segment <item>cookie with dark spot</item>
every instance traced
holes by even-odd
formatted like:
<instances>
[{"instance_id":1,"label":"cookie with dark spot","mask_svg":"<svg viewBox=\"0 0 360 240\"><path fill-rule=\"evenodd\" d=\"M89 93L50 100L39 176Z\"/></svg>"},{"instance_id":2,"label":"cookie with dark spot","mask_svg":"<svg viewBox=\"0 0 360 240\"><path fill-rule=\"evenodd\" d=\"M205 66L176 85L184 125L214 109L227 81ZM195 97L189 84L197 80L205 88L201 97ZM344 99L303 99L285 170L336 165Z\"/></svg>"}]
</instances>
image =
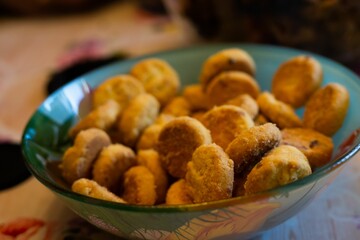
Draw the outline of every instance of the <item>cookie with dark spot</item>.
<instances>
[{"instance_id":1,"label":"cookie with dark spot","mask_svg":"<svg viewBox=\"0 0 360 240\"><path fill-rule=\"evenodd\" d=\"M207 58L204 62L201 70L200 77L200 82L203 88L206 89L208 85L213 79L214 77L222 72L231 70L244 72L254 77L256 68L255 63L252 57L245 51L241 49L237 48L228 48L230 49L225 49L217 52Z\"/></svg>"},{"instance_id":2,"label":"cookie with dark spot","mask_svg":"<svg viewBox=\"0 0 360 240\"><path fill-rule=\"evenodd\" d=\"M282 139L281 144L284 145L290 145L295 147L299 149L307 158L313 170L314 169L323 166L331 160L331 158L334 146L331 138L323 134L311 129L299 128L288 128L281 131L282 135Z\"/></svg>"}]
</instances>

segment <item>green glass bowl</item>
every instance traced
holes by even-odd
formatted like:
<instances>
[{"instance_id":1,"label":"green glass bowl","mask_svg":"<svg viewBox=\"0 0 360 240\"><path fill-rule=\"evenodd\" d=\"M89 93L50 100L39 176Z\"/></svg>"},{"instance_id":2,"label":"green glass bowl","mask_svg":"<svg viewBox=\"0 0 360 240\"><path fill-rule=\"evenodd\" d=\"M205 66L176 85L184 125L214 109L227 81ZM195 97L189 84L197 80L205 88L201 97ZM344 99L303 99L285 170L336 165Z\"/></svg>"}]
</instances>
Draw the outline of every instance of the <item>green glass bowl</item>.
<instances>
[{"instance_id":1,"label":"green glass bowl","mask_svg":"<svg viewBox=\"0 0 360 240\"><path fill-rule=\"evenodd\" d=\"M360 100L360 79L348 69L333 61L312 53L298 50L267 45L239 44L212 44L202 45L144 56L108 65L76 79L54 93L44 101L31 118L24 131L22 141L22 147L28 167L34 176L77 214L96 226L121 237L140 239L199 239L222 238L227 239L243 237L251 237L279 224L296 214L313 199L320 190L332 182L345 163L351 159L360 148L360 111L357 111ZM323 85L332 82L338 82L345 86L350 94L350 107L342 128L333 136L335 147L332 161L304 179L275 189L250 196L238 197L224 200L198 204L171 206L140 206L120 204L91 198L71 192L70 188L62 179L57 167L61 156L70 143L67 133L70 128L79 118L90 110L89 98L92 89L109 77L121 73L128 73L131 66L141 59L152 57L162 58L170 63L179 73L183 86L192 83L197 83L199 74L202 64L207 57L216 52L229 47L239 47L249 52L256 62L257 67L256 78L262 90L270 90L272 76L280 64L291 57L301 54L308 54L317 59L322 65L324 73L324 80ZM298 114L302 116L302 109L298 109Z\"/></svg>"}]
</instances>

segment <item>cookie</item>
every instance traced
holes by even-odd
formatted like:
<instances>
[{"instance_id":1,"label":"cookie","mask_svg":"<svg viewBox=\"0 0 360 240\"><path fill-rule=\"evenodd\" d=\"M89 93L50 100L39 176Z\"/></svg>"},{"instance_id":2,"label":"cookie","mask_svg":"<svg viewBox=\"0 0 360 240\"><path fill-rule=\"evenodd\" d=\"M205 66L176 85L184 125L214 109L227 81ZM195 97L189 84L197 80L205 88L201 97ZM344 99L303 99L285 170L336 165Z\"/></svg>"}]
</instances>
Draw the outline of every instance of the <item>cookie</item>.
<instances>
[{"instance_id":1,"label":"cookie","mask_svg":"<svg viewBox=\"0 0 360 240\"><path fill-rule=\"evenodd\" d=\"M189 204L193 203L191 198L189 195L187 188L186 183L184 179L179 179L170 186L167 192L166 197L166 205L172 205Z\"/></svg>"},{"instance_id":2,"label":"cookie","mask_svg":"<svg viewBox=\"0 0 360 240\"><path fill-rule=\"evenodd\" d=\"M124 200L111 192L106 188L100 185L95 181L89 179L83 178L77 180L73 183L71 188L73 192L74 192L90 197L103 200L120 203L127 203Z\"/></svg>"},{"instance_id":3,"label":"cookie","mask_svg":"<svg viewBox=\"0 0 360 240\"><path fill-rule=\"evenodd\" d=\"M158 139L158 137L164 125L168 122L174 118L174 116L172 115L164 114L160 114L157 118L152 125L148 126L142 133L137 143L137 149L139 150L144 149L154 149L156 146Z\"/></svg>"},{"instance_id":4,"label":"cookie","mask_svg":"<svg viewBox=\"0 0 360 240\"><path fill-rule=\"evenodd\" d=\"M232 70L244 72L252 76L256 75L255 74L256 68L255 63L253 59L247 52L242 49L238 48L230 48L221 50L208 57L204 62L201 69L200 78L200 82L204 89L206 89L208 85L213 79L217 75L224 71L228 71Z\"/></svg>"},{"instance_id":5,"label":"cookie","mask_svg":"<svg viewBox=\"0 0 360 240\"><path fill-rule=\"evenodd\" d=\"M181 95L170 100L164 107L162 111L162 114L166 114L175 116L176 117L183 116L187 116L189 115L191 111L191 107L189 102L183 97Z\"/></svg>"},{"instance_id":6,"label":"cookie","mask_svg":"<svg viewBox=\"0 0 360 240\"><path fill-rule=\"evenodd\" d=\"M224 103L226 105L233 105L239 107L240 107L246 111L253 120L259 113L259 108L255 99L250 96L249 94L241 94L231 99Z\"/></svg>"},{"instance_id":7,"label":"cookie","mask_svg":"<svg viewBox=\"0 0 360 240\"><path fill-rule=\"evenodd\" d=\"M230 198L232 196L234 177L234 167L233 162L224 151L221 147L213 143L214 144L205 144L197 148L193 154L192 160L188 162L188 170L186 174L185 180L189 190L189 194L195 203L199 203L224 199Z\"/></svg>"},{"instance_id":8,"label":"cookie","mask_svg":"<svg viewBox=\"0 0 360 240\"><path fill-rule=\"evenodd\" d=\"M202 86L199 84L193 84L191 85L185 86L183 92L183 97L189 102L192 111L206 110L211 108L212 107L207 96L203 90Z\"/></svg>"},{"instance_id":9,"label":"cookie","mask_svg":"<svg viewBox=\"0 0 360 240\"><path fill-rule=\"evenodd\" d=\"M328 163L331 159L332 154L334 146L333 142L331 138L314 130L310 129L300 128L294 128L290 129L284 129L281 131L282 135L282 139L281 144L286 145L290 145L295 147L301 151L307 158L313 170L322 166Z\"/></svg>"},{"instance_id":10,"label":"cookie","mask_svg":"<svg viewBox=\"0 0 360 240\"><path fill-rule=\"evenodd\" d=\"M286 145L282 145L274 149L261 159L261 161L255 165L255 166L247 176L247 179L244 186L246 195L250 195L256 193L261 192L285 185L303 178L311 174L312 173L311 168L307 159L305 155L301 151L294 147Z\"/></svg>"},{"instance_id":11,"label":"cookie","mask_svg":"<svg viewBox=\"0 0 360 240\"><path fill-rule=\"evenodd\" d=\"M254 122L246 111L242 108L230 105L223 105L218 107L214 107L205 114L202 119L202 122L206 128L210 130L211 135L213 142L217 144L224 149L225 149L232 140L239 134L244 130L250 128L254 126Z\"/></svg>"},{"instance_id":12,"label":"cookie","mask_svg":"<svg viewBox=\"0 0 360 240\"><path fill-rule=\"evenodd\" d=\"M269 122L269 121L263 114L259 113L254 119L254 122L256 126L262 125Z\"/></svg>"},{"instance_id":13,"label":"cookie","mask_svg":"<svg viewBox=\"0 0 360 240\"><path fill-rule=\"evenodd\" d=\"M291 106L287 104L277 100L270 92L264 92L257 97L257 102L261 112L264 116L272 122L276 124L280 129L287 128L302 127L302 121Z\"/></svg>"},{"instance_id":14,"label":"cookie","mask_svg":"<svg viewBox=\"0 0 360 240\"><path fill-rule=\"evenodd\" d=\"M348 110L349 104L349 94L346 88L340 84L336 83L330 83L315 92L305 106L304 115L303 119L305 127L313 129L328 136L332 136L339 130L343 123L345 119Z\"/></svg>"},{"instance_id":15,"label":"cookie","mask_svg":"<svg viewBox=\"0 0 360 240\"><path fill-rule=\"evenodd\" d=\"M120 190L122 186L121 181L123 177L125 172L132 166L136 165L136 156L133 150L121 144L112 144L102 149L98 157L94 163L92 171L92 179L101 185L113 192Z\"/></svg>"},{"instance_id":16,"label":"cookie","mask_svg":"<svg viewBox=\"0 0 360 240\"><path fill-rule=\"evenodd\" d=\"M139 80L130 75L126 74L118 75L107 79L98 86L95 89L92 94L92 100L93 108L97 108L105 103L110 99L115 100L119 105L121 109L125 108L132 99L138 95L145 92L143 85L139 81Z\"/></svg>"},{"instance_id":17,"label":"cookie","mask_svg":"<svg viewBox=\"0 0 360 240\"><path fill-rule=\"evenodd\" d=\"M142 205L154 205L156 201L156 188L154 176L148 168L144 166L134 166L127 171L124 175L124 192L122 197L126 201L131 204Z\"/></svg>"},{"instance_id":18,"label":"cookie","mask_svg":"<svg viewBox=\"0 0 360 240\"><path fill-rule=\"evenodd\" d=\"M257 98L260 92L260 88L254 78L247 74L243 72L237 71L225 71L216 76L207 87L205 93L207 97L212 105L221 105L229 100L234 98L241 94L248 94L255 99Z\"/></svg>"},{"instance_id":19,"label":"cookie","mask_svg":"<svg viewBox=\"0 0 360 240\"><path fill-rule=\"evenodd\" d=\"M187 163L192 159L192 155L196 148L204 144L208 144L212 142L212 139L209 130L204 127L202 123L195 119L186 116L184 117L179 117L172 120L165 125L160 133L156 148L159 153L161 161L170 175L177 178L184 178L187 168Z\"/></svg>"},{"instance_id":20,"label":"cookie","mask_svg":"<svg viewBox=\"0 0 360 240\"><path fill-rule=\"evenodd\" d=\"M130 147L134 147L138 139L141 135L145 128L149 126L154 122L157 117L159 113L160 105L156 98L150 94L141 94L134 98L132 101L124 110L120 120L118 123L118 128L121 134L122 138L122 142L126 145Z\"/></svg>"},{"instance_id":21,"label":"cookie","mask_svg":"<svg viewBox=\"0 0 360 240\"><path fill-rule=\"evenodd\" d=\"M91 170L93 163L102 149L112 143L107 133L102 130L94 128L91 128L86 130L81 131L77 134L73 145L65 151L64 156L63 154L61 165L62 175L68 183L72 183L76 180L82 178L90 178L91 174Z\"/></svg>"},{"instance_id":22,"label":"cookie","mask_svg":"<svg viewBox=\"0 0 360 240\"><path fill-rule=\"evenodd\" d=\"M156 151L152 149L147 149L149 150L139 150L137 156L137 161L138 165L144 166L148 168L153 175L154 177L156 189L156 193L157 197L156 202L158 204L163 203L165 200L166 194L168 187L168 177L166 172L162 165L160 160L159 155Z\"/></svg>"},{"instance_id":23,"label":"cookie","mask_svg":"<svg viewBox=\"0 0 360 240\"><path fill-rule=\"evenodd\" d=\"M276 99L288 104L293 107L296 108L303 106L317 89L320 88L323 78L323 73L322 68L319 62L314 58L310 56L306 55L301 55L292 58L281 64L274 75L272 81L272 86L271 90Z\"/></svg>"},{"instance_id":24,"label":"cookie","mask_svg":"<svg viewBox=\"0 0 360 240\"><path fill-rule=\"evenodd\" d=\"M130 73L132 75L136 78L140 80L144 87L147 92L155 96L162 106L164 106L171 99L176 96L178 91L180 87L180 82L179 77L177 73L170 64L165 61L161 59L155 58L148 58L138 62L131 68Z\"/></svg>"},{"instance_id":25,"label":"cookie","mask_svg":"<svg viewBox=\"0 0 360 240\"><path fill-rule=\"evenodd\" d=\"M234 162L234 172L238 174L245 172L250 169L259 162L262 157L269 151L275 147L278 146L281 140L281 133L275 124L269 123L259 126L255 126L249 129L242 131L229 145L226 149L226 152L229 156Z\"/></svg>"}]
</instances>

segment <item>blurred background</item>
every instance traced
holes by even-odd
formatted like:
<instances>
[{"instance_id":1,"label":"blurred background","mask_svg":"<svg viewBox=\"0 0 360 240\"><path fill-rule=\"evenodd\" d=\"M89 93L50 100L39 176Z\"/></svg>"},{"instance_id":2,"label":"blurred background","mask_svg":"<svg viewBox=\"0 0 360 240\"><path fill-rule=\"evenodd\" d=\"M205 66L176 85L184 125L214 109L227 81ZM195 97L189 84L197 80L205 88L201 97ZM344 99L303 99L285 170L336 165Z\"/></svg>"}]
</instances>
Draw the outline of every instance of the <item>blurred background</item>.
<instances>
[{"instance_id":1,"label":"blurred background","mask_svg":"<svg viewBox=\"0 0 360 240\"><path fill-rule=\"evenodd\" d=\"M226 1L204 0L181 0L182 3L179 12L191 22L201 36L207 40L220 41L241 41L276 44L309 50L337 60L349 66L355 67L360 61L360 1L338 0L295 0L291 1L279 0L268 1L266 0L232 0Z\"/></svg>"},{"instance_id":2,"label":"blurred background","mask_svg":"<svg viewBox=\"0 0 360 240\"><path fill-rule=\"evenodd\" d=\"M156 14L167 14L177 20L182 19L188 21L199 37L206 41L234 41L278 44L313 51L335 59L349 66L357 65L360 60L360 29L360 2L347 0L295 0L291 1L279 0L228 0L224 1L208 0L129 0L144 10ZM26 17L39 17L69 14L79 14L89 11L97 11L101 8L117 2L126 2L121 0L106 0L100 1L86 0L0 0L1 16Z\"/></svg>"}]
</instances>

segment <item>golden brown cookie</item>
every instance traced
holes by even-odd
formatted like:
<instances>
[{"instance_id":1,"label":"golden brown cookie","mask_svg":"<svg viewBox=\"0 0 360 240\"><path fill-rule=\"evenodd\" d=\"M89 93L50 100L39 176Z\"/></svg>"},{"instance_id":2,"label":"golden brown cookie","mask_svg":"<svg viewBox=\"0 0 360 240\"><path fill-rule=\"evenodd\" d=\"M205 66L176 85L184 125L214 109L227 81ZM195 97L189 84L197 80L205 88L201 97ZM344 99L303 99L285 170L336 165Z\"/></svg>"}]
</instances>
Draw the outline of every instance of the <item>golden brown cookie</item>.
<instances>
[{"instance_id":1,"label":"golden brown cookie","mask_svg":"<svg viewBox=\"0 0 360 240\"><path fill-rule=\"evenodd\" d=\"M62 158L61 168L62 170L62 175L67 182L72 184L76 180L82 178L89 178L91 174L91 170L93 163L102 149L112 143L107 133L100 129L91 128L86 130L80 131L76 136L73 146L72 146L66 150Z\"/></svg>"},{"instance_id":2,"label":"golden brown cookie","mask_svg":"<svg viewBox=\"0 0 360 240\"><path fill-rule=\"evenodd\" d=\"M124 192L122 197L126 201L131 204L144 205L154 205L156 201L156 190L155 179L152 173L147 167L143 166L134 166L127 171L124 176Z\"/></svg>"},{"instance_id":3,"label":"golden brown cookie","mask_svg":"<svg viewBox=\"0 0 360 240\"><path fill-rule=\"evenodd\" d=\"M125 172L132 166L136 165L136 158L135 154L132 149L125 146L121 144L112 144L103 148L98 157L94 163L92 171L93 180L94 180L99 184L105 187L114 193L122 187L121 181Z\"/></svg>"},{"instance_id":4,"label":"golden brown cookie","mask_svg":"<svg viewBox=\"0 0 360 240\"><path fill-rule=\"evenodd\" d=\"M209 109L212 107L209 101L200 84L193 84L185 87L183 91L183 97L190 103L191 109L192 111L205 110Z\"/></svg>"},{"instance_id":5,"label":"golden brown cookie","mask_svg":"<svg viewBox=\"0 0 360 240\"><path fill-rule=\"evenodd\" d=\"M131 74L141 81L144 86L146 91L151 94L155 96L162 106L163 106L171 99L176 96L180 86L180 81L177 73L170 64L165 61L161 59L155 58L150 58L139 61L135 64L130 71Z\"/></svg>"},{"instance_id":6,"label":"golden brown cookie","mask_svg":"<svg viewBox=\"0 0 360 240\"><path fill-rule=\"evenodd\" d=\"M331 138L316 131L311 129L299 128L285 129L281 131L282 135L282 139L281 144L286 145L290 145L295 147L299 149L307 158L313 170L326 164L331 160L334 145Z\"/></svg>"},{"instance_id":7,"label":"golden brown cookie","mask_svg":"<svg viewBox=\"0 0 360 240\"><path fill-rule=\"evenodd\" d=\"M107 102L110 99L114 99L120 106L120 110L127 106L128 103L135 97L140 94L145 92L143 85L139 81L139 80L130 75L122 74L123 75L118 75L107 79L97 87L95 89L93 93L92 98L93 107L95 108L100 106Z\"/></svg>"},{"instance_id":8,"label":"golden brown cookie","mask_svg":"<svg viewBox=\"0 0 360 240\"><path fill-rule=\"evenodd\" d=\"M281 64L277 70L272 80L272 93L274 94L275 98L290 105L295 108L303 106L310 97L320 86L322 82L323 76L322 68L319 62L314 58L310 56L305 55L301 55L292 58Z\"/></svg>"},{"instance_id":9,"label":"golden brown cookie","mask_svg":"<svg viewBox=\"0 0 360 240\"><path fill-rule=\"evenodd\" d=\"M239 107L230 105L224 105L217 107L215 107L208 111L202 118L202 122L206 128L210 130L211 135L213 142L217 144L224 149L225 149L232 140L239 134L244 130L250 128L254 126L254 122L249 115L245 110Z\"/></svg>"},{"instance_id":10,"label":"golden brown cookie","mask_svg":"<svg viewBox=\"0 0 360 240\"><path fill-rule=\"evenodd\" d=\"M276 124L280 129L287 128L302 127L302 121L291 106L287 104L277 100L271 93L267 92L262 92L257 99L258 104L261 112L264 116L272 122Z\"/></svg>"},{"instance_id":11,"label":"golden brown cookie","mask_svg":"<svg viewBox=\"0 0 360 240\"><path fill-rule=\"evenodd\" d=\"M154 124L164 125L175 118L173 115L165 114L161 113L155 120Z\"/></svg>"},{"instance_id":12,"label":"golden brown cookie","mask_svg":"<svg viewBox=\"0 0 360 240\"><path fill-rule=\"evenodd\" d=\"M139 150L137 156L137 161L139 165L147 167L153 175L155 179L156 191L157 197L156 202L157 204L162 203L165 201L166 194L168 187L168 177L167 173L163 167L160 160L159 155L156 151L152 149L147 149L149 150Z\"/></svg>"},{"instance_id":13,"label":"golden brown cookie","mask_svg":"<svg viewBox=\"0 0 360 240\"><path fill-rule=\"evenodd\" d=\"M155 148L158 140L158 137L160 133L163 126L168 122L173 119L175 119L173 115L164 114L160 114L156 119L153 124L147 127L142 133L137 143L137 148L138 150L143 149L150 149Z\"/></svg>"},{"instance_id":14,"label":"golden brown cookie","mask_svg":"<svg viewBox=\"0 0 360 240\"><path fill-rule=\"evenodd\" d=\"M137 143L137 147L136 145L137 150L142 150L155 148L158 140L159 135L163 127L163 125L157 124L152 124L145 129L141 135Z\"/></svg>"},{"instance_id":15,"label":"golden brown cookie","mask_svg":"<svg viewBox=\"0 0 360 240\"><path fill-rule=\"evenodd\" d=\"M179 117L172 120L165 125L160 133L156 148L160 155L161 160L170 175L177 178L183 178L185 175L187 167L187 162L191 160L193 153L197 147L204 144L208 144L212 142L211 136L209 130L204 127L202 123L195 119L186 116L184 117Z\"/></svg>"},{"instance_id":16,"label":"golden brown cookie","mask_svg":"<svg viewBox=\"0 0 360 240\"><path fill-rule=\"evenodd\" d=\"M304 178L312 173L311 168L305 155L301 151L294 147L286 145L282 145L274 149L261 159L261 161L255 165L255 166L248 175L244 186L245 188L245 194L249 195L260 192L275 188L279 186L285 185L300 179Z\"/></svg>"},{"instance_id":17,"label":"golden brown cookie","mask_svg":"<svg viewBox=\"0 0 360 240\"><path fill-rule=\"evenodd\" d=\"M235 173L242 173L247 170L252 168L266 153L275 147L278 146L281 140L281 133L274 123L268 123L259 126L255 126L249 129L242 131L229 145L226 149L226 152L229 156L234 162L234 169Z\"/></svg>"},{"instance_id":18,"label":"golden brown cookie","mask_svg":"<svg viewBox=\"0 0 360 240\"><path fill-rule=\"evenodd\" d=\"M181 95L170 100L164 107L162 111L162 114L166 114L175 116L176 117L183 116L187 116L189 115L191 111L191 107L189 102L183 97Z\"/></svg>"},{"instance_id":19,"label":"golden brown cookie","mask_svg":"<svg viewBox=\"0 0 360 240\"><path fill-rule=\"evenodd\" d=\"M193 203L191 198L188 192L185 180L183 179L179 179L170 186L167 192L166 197L166 205L174 205L185 204L189 204Z\"/></svg>"},{"instance_id":20,"label":"golden brown cookie","mask_svg":"<svg viewBox=\"0 0 360 240\"><path fill-rule=\"evenodd\" d=\"M229 100L234 98L241 94L248 94L255 99L256 99L260 92L259 86L253 77L243 72L237 71L225 71L216 76L207 87L205 93L207 97L212 105L221 105Z\"/></svg>"},{"instance_id":21,"label":"golden brown cookie","mask_svg":"<svg viewBox=\"0 0 360 240\"><path fill-rule=\"evenodd\" d=\"M71 188L73 192L75 192L86 196L103 200L115 202L120 203L127 203L123 199L117 196L111 192L106 188L100 185L95 181L89 179L83 178L77 180L73 183Z\"/></svg>"},{"instance_id":22,"label":"golden brown cookie","mask_svg":"<svg viewBox=\"0 0 360 240\"><path fill-rule=\"evenodd\" d=\"M141 94L134 98L128 106L124 110L120 120L118 123L118 128L120 131L122 138L122 142L126 145L131 147L135 146L138 139L145 128L149 126L154 122L157 117L159 113L160 105L156 98L150 94Z\"/></svg>"},{"instance_id":23,"label":"golden brown cookie","mask_svg":"<svg viewBox=\"0 0 360 240\"><path fill-rule=\"evenodd\" d=\"M107 131L114 125L120 112L121 112L120 105L114 100L110 99L102 105L97 108L96 108L89 113L81 119L79 121L73 128L71 128L69 133L70 137L74 138L81 130L83 130L91 128L98 128Z\"/></svg>"},{"instance_id":24,"label":"golden brown cookie","mask_svg":"<svg viewBox=\"0 0 360 240\"><path fill-rule=\"evenodd\" d=\"M256 126L262 125L269 122L269 121L263 114L259 113L254 119L254 122Z\"/></svg>"},{"instance_id":25,"label":"golden brown cookie","mask_svg":"<svg viewBox=\"0 0 360 240\"><path fill-rule=\"evenodd\" d=\"M205 60L202 67L200 75L200 82L204 89L206 89L208 85L216 75L220 74L221 72L226 71L232 70L244 72L254 77L256 68L255 63L253 59L247 52L242 49L236 48L229 48L217 52L212 55Z\"/></svg>"},{"instance_id":26,"label":"golden brown cookie","mask_svg":"<svg viewBox=\"0 0 360 240\"><path fill-rule=\"evenodd\" d=\"M259 110L259 108L255 99L253 98L248 94L241 94L231 99L226 102L225 101L225 105L232 105L240 107L244 109L250 116L253 120L258 114Z\"/></svg>"},{"instance_id":27,"label":"golden brown cookie","mask_svg":"<svg viewBox=\"0 0 360 240\"><path fill-rule=\"evenodd\" d=\"M205 144L197 148L193 154L192 160L188 162L188 170L185 177L185 180L189 190L190 195L194 201L194 203L198 203L218 200L230 198L232 196L234 177L234 166L233 162L224 151L221 147L213 143L214 144Z\"/></svg>"},{"instance_id":28,"label":"golden brown cookie","mask_svg":"<svg viewBox=\"0 0 360 240\"><path fill-rule=\"evenodd\" d=\"M346 88L340 84L336 83L330 83L315 92L307 103L305 107L304 116L304 127L315 129L315 130L328 136L334 135L342 125L345 119L348 110L349 102L349 94Z\"/></svg>"}]
</instances>

